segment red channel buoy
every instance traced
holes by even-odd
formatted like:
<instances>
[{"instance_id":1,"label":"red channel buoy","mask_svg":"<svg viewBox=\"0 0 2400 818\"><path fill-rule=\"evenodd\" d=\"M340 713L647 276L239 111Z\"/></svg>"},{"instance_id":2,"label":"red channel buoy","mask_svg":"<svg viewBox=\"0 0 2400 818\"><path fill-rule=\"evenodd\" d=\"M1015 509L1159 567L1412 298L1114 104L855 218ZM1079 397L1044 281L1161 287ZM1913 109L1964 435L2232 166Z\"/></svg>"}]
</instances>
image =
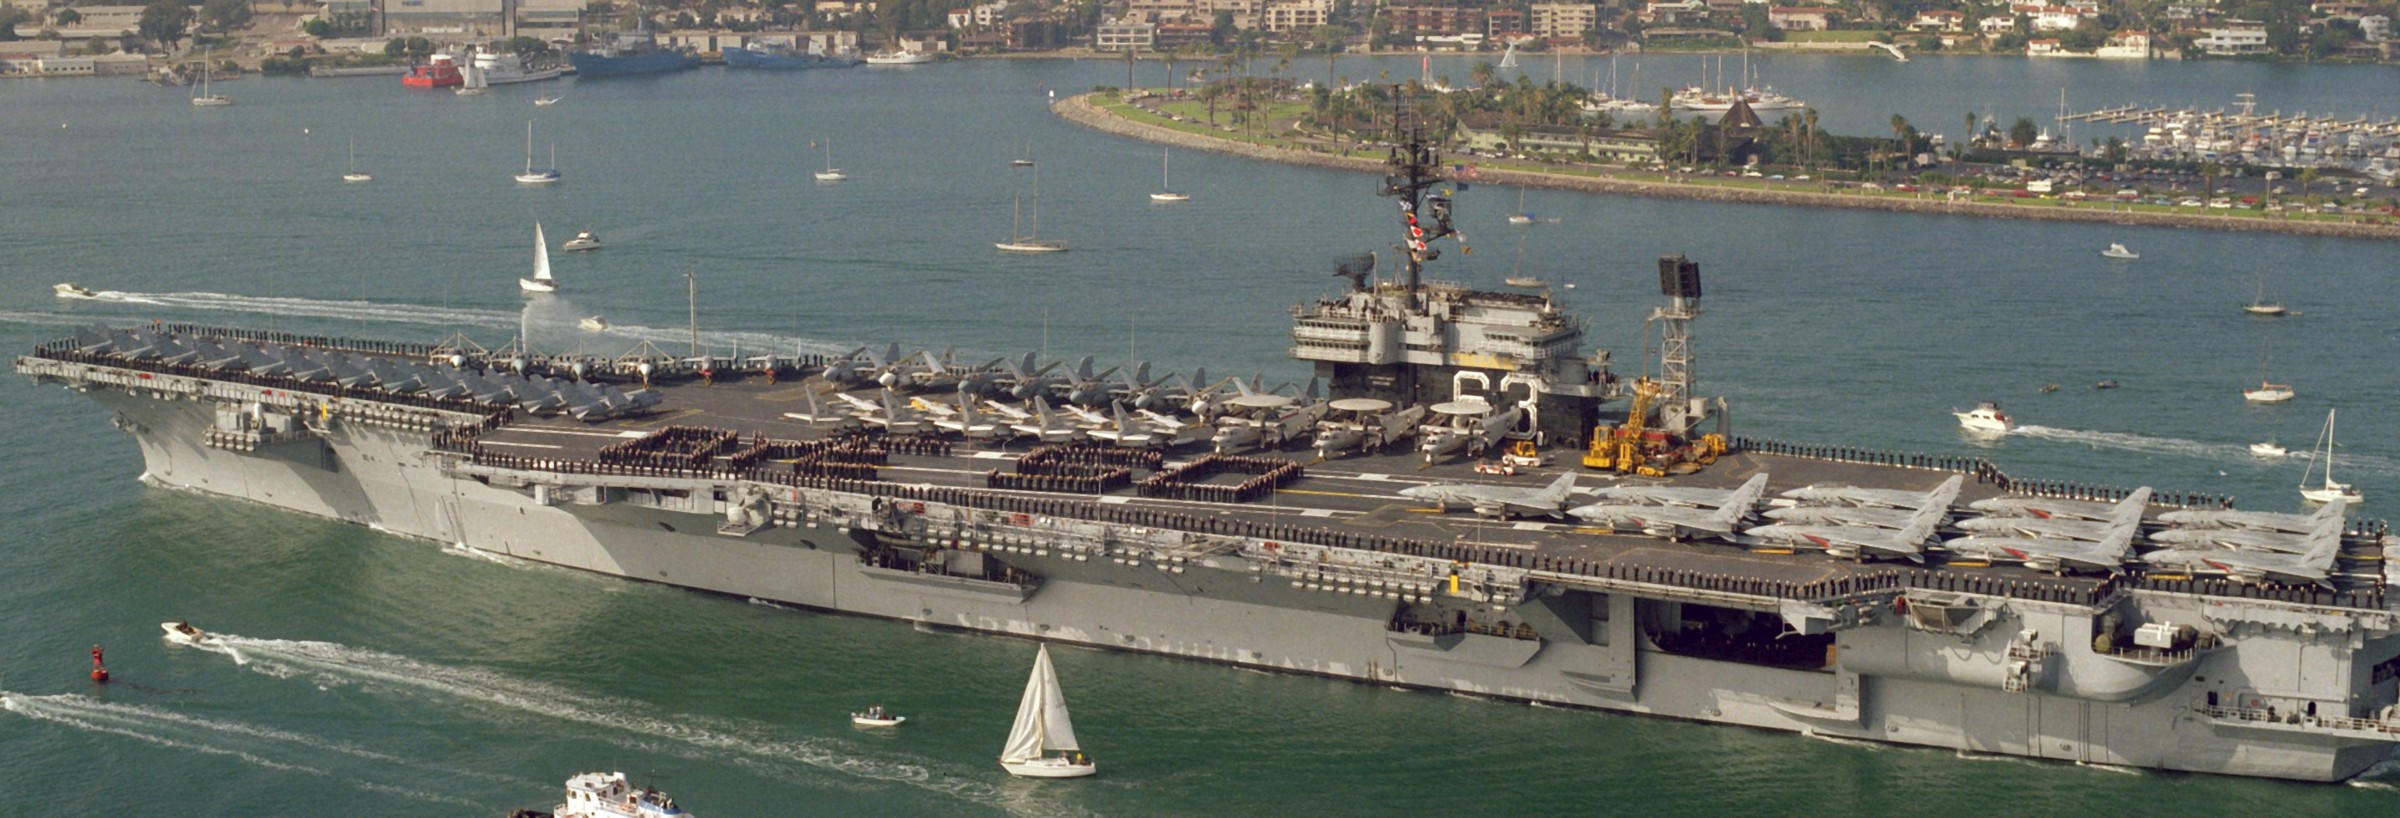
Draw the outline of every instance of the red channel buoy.
<instances>
[{"instance_id":1,"label":"red channel buoy","mask_svg":"<svg viewBox=\"0 0 2400 818\"><path fill-rule=\"evenodd\" d=\"M103 663L103 649L96 644L91 650L91 655L93 666L89 677L96 683L104 683L110 681L110 675Z\"/></svg>"}]
</instances>

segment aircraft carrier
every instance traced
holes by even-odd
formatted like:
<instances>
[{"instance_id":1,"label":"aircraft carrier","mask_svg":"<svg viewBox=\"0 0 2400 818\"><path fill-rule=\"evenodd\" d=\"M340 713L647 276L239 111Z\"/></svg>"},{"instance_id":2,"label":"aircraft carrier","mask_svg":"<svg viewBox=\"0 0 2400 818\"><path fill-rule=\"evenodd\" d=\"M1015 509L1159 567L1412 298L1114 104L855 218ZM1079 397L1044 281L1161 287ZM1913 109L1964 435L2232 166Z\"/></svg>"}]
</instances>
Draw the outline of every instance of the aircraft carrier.
<instances>
[{"instance_id":1,"label":"aircraft carrier","mask_svg":"<svg viewBox=\"0 0 2400 818\"><path fill-rule=\"evenodd\" d=\"M1347 292L1294 307L1293 356L1316 363L1331 400L1234 380L1218 382L863 351L835 358L672 356L646 345L614 359L540 355L526 348L372 341L169 324L92 328L15 359L17 372L87 394L140 446L148 484L234 498L454 546L644 581L913 623L1473 695L2006 756L2314 781L2343 781L2386 759L2400 736L2400 622L2387 593L2382 526L2336 519L2212 536L2208 524L2250 524L2203 495L2028 482L1980 460L1744 439L1724 428L1721 404L1691 392L1701 272L1690 260L1662 259L1656 349L1630 379L1582 346L1583 323L1537 292L1487 292L1419 277L1453 232L1434 151L1410 141L1394 151L1384 192L1402 207L1396 269L1346 263ZM1942 536L1975 513L2040 521L1972 559ZM2171 517L2199 546L2150 544ZM2169 573L2156 553L2202 553Z\"/></svg>"}]
</instances>

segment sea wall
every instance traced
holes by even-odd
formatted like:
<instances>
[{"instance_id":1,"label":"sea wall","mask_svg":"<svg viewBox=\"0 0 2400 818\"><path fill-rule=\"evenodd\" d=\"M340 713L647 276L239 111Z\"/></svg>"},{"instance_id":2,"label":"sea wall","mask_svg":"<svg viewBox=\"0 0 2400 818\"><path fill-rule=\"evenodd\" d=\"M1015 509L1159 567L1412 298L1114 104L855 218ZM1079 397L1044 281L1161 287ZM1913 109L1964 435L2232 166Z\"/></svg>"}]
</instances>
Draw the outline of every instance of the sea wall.
<instances>
[{"instance_id":1,"label":"sea wall","mask_svg":"<svg viewBox=\"0 0 2400 818\"><path fill-rule=\"evenodd\" d=\"M2197 214L2119 211L2103 200L2071 206L2042 206L1974 201L1955 201L1929 194L1921 198L1886 195L1873 196L1802 190L1757 189L1619 178L1571 176L1479 167L1475 182L1693 200L1812 207L1832 207L1922 214L2080 222L2209 230L2270 232L2309 236L2400 241L2400 225L2339 221L2296 221ZM1124 118L1091 103L1088 94L1060 100L1052 110L1066 120L1100 131L1152 142L1288 164L1380 173L1384 166L1381 154L1361 153L1347 156L1256 144L1188 132Z\"/></svg>"}]
</instances>

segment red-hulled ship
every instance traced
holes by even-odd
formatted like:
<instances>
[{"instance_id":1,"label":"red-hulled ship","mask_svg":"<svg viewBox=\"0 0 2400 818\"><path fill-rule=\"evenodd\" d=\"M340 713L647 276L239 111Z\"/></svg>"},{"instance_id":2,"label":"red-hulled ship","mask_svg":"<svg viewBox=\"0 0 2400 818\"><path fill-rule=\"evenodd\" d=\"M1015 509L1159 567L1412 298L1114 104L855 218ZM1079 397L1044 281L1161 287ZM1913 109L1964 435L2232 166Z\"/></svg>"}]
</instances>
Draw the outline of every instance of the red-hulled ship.
<instances>
[{"instance_id":1,"label":"red-hulled ship","mask_svg":"<svg viewBox=\"0 0 2400 818\"><path fill-rule=\"evenodd\" d=\"M448 54L434 54L429 63L416 66L401 79L404 86L412 88L438 88L463 86L464 79L454 60Z\"/></svg>"}]
</instances>

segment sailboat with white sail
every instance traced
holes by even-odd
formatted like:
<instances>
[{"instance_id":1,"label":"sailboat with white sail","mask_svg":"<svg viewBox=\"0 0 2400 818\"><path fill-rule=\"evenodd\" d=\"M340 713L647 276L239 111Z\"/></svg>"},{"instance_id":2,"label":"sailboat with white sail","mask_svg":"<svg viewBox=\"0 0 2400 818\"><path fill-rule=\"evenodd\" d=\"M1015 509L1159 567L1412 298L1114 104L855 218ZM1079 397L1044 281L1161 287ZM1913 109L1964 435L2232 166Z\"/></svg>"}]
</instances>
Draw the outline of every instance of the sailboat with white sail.
<instances>
[{"instance_id":1,"label":"sailboat with white sail","mask_svg":"<svg viewBox=\"0 0 2400 818\"><path fill-rule=\"evenodd\" d=\"M1185 202L1191 199L1191 194L1173 191L1168 182L1168 149L1162 148L1162 180L1161 191L1149 194L1150 199L1155 202L1168 203Z\"/></svg>"},{"instance_id":2,"label":"sailboat with white sail","mask_svg":"<svg viewBox=\"0 0 2400 818\"><path fill-rule=\"evenodd\" d=\"M2300 493L2305 500L2318 503L2328 503L2338 500L2354 505L2363 501L2363 492L2350 484L2338 482L2332 477L2335 422L2335 410L2328 410L2328 417L2298 486ZM2322 477L2319 486L2310 487L2309 476L2320 473L2319 459L2322 458Z\"/></svg>"},{"instance_id":3,"label":"sailboat with white sail","mask_svg":"<svg viewBox=\"0 0 2400 818\"><path fill-rule=\"evenodd\" d=\"M1002 767L1012 775L1035 778L1073 778L1096 774L1096 764L1080 752L1051 658L1044 643L1040 648L1008 738L1000 757Z\"/></svg>"},{"instance_id":4,"label":"sailboat with white sail","mask_svg":"<svg viewBox=\"0 0 2400 818\"><path fill-rule=\"evenodd\" d=\"M534 263L532 277L519 279L520 287L523 292L531 294L544 294L557 292L557 283L553 276L542 226L537 221L536 228Z\"/></svg>"},{"instance_id":5,"label":"sailboat with white sail","mask_svg":"<svg viewBox=\"0 0 2400 818\"><path fill-rule=\"evenodd\" d=\"M555 183L561 180L561 174L555 169L555 145L552 146L552 167L538 170L533 167L532 158L533 131L534 123L528 120L524 171L514 176L514 180L521 184L538 185Z\"/></svg>"}]
</instances>

